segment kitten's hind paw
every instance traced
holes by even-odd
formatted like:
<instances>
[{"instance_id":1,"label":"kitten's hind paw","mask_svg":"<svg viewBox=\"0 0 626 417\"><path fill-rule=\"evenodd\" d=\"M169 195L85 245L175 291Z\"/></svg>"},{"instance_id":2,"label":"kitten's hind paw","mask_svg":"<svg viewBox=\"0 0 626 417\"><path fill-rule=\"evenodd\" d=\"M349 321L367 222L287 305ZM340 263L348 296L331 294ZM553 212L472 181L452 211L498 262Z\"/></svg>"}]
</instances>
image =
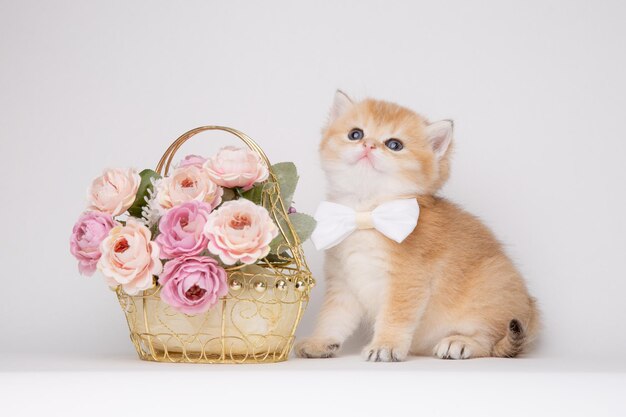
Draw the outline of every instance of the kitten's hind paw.
<instances>
[{"instance_id":1,"label":"kitten's hind paw","mask_svg":"<svg viewBox=\"0 0 626 417\"><path fill-rule=\"evenodd\" d=\"M295 352L298 357L305 358L330 358L335 356L341 346L338 342L331 340L315 339L311 338L309 339L305 339L295 345Z\"/></svg>"},{"instance_id":2,"label":"kitten's hind paw","mask_svg":"<svg viewBox=\"0 0 626 417\"><path fill-rule=\"evenodd\" d=\"M433 349L433 354L440 359L468 359L474 356L475 343L470 338L462 336L450 336L441 340Z\"/></svg>"},{"instance_id":3,"label":"kitten's hind paw","mask_svg":"<svg viewBox=\"0 0 626 417\"><path fill-rule=\"evenodd\" d=\"M396 346L371 344L362 350L362 357L367 361L374 362L400 362L405 360L408 354L408 349Z\"/></svg>"}]
</instances>

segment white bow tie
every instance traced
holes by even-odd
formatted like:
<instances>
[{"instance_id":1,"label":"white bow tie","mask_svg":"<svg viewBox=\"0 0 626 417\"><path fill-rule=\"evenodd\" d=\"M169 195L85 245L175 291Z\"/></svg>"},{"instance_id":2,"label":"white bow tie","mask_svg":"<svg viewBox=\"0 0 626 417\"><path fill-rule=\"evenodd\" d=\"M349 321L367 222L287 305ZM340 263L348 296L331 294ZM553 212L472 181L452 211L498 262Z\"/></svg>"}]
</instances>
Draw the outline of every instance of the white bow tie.
<instances>
[{"instance_id":1,"label":"white bow tie","mask_svg":"<svg viewBox=\"0 0 626 417\"><path fill-rule=\"evenodd\" d=\"M325 201L320 204L315 215L317 225L311 237L315 247L319 250L327 249L337 245L357 229L375 229L387 237L400 244L416 227L420 210L416 199L400 199L383 203L370 212L357 212L351 208L340 204Z\"/></svg>"}]
</instances>

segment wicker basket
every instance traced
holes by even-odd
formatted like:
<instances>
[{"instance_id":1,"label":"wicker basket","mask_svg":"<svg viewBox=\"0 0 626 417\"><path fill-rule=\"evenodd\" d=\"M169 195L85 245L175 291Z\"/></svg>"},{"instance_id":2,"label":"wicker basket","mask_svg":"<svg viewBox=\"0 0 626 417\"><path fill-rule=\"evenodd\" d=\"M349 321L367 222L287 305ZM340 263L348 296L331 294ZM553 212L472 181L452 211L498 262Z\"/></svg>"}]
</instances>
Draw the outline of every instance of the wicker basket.
<instances>
[{"instance_id":1,"label":"wicker basket","mask_svg":"<svg viewBox=\"0 0 626 417\"><path fill-rule=\"evenodd\" d=\"M277 225L286 243L279 248L279 256L268 257L251 266L237 266L226 268L228 274L229 292L215 307L205 313L191 316L176 311L160 300L158 286L134 296L126 294L121 288L117 288L117 296L127 319L131 339L140 358L144 360L164 362L217 363L262 363L283 361L287 359L293 344L295 331L308 302L310 289L315 284L303 255L298 237L289 219L281 197L277 178L270 170L270 176L262 193L261 204L266 207ZM270 161L260 147L248 136L234 129L217 126L207 126L194 129L181 136L166 150L155 171L166 176L176 152L184 142L198 133L209 130L222 130L235 135L260 156L269 168Z\"/></svg>"}]
</instances>

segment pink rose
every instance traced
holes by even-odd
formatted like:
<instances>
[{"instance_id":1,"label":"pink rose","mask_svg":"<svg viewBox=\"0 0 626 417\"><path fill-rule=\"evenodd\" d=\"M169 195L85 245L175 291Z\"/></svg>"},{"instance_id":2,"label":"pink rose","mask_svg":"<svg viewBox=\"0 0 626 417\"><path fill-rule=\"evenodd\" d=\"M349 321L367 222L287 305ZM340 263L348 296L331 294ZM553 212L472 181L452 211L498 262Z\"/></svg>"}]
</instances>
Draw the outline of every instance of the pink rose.
<instances>
[{"instance_id":1,"label":"pink rose","mask_svg":"<svg viewBox=\"0 0 626 417\"><path fill-rule=\"evenodd\" d=\"M204 165L213 181L219 185L229 188L240 187L246 190L252 188L255 183L264 181L268 178L269 174L267 166L256 153L247 148L240 148L229 146L221 149L215 156L208 158Z\"/></svg>"},{"instance_id":2,"label":"pink rose","mask_svg":"<svg viewBox=\"0 0 626 417\"><path fill-rule=\"evenodd\" d=\"M206 158L196 155L187 155L184 159L180 161L177 167L178 168L189 166L193 166L202 167L205 162L206 162Z\"/></svg>"},{"instance_id":3,"label":"pink rose","mask_svg":"<svg viewBox=\"0 0 626 417\"><path fill-rule=\"evenodd\" d=\"M195 201L191 201L174 207L165 214L161 219L159 225L160 234L157 236L156 241L160 247L161 258L165 259L169 259L187 255L198 255L207 247L208 240L204 234L204 227L211 210L211 206L205 203Z\"/></svg>"},{"instance_id":4,"label":"pink rose","mask_svg":"<svg viewBox=\"0 0 626 417\"><path fill-rule=\"evenodd\" d=\"M116 216L122 214L131 206L135 199L141 179L136 170L132 169L106 169L101 176L94 179L88 191L88 195L89 209L104 212Z\"/></svg>"},{"instance_id":5,"label":"pink rose","mask_svg":"<svg viewBox=\"0 0 626 417\"><path fill-rule=\"evenodd\" d=\"M269 212L263 207L255 204L248 200L241 199L224 203L220 208L209 215L204 231L208 239L208 249L213 255L218 255L222 262L228 265L232 265L239 261L245 264L253 264L259 259L265 257L270 251L269 243L278 235L278 229L270 217Z\"/></svg>"},{"instance_id":6,"label":"pink rose","mask_svg":"<svg viewBox=\"0 0 626 417\"><path fill-rule=\"evenodd\" d=\"M95 272L97 263L101 256L99 247L101 243L107 236L110 230L117 224L109 214L93 211L82 213L74 226L70 240L70 250L72 254L79 262L78 264L79 272L84 275L91 276Z\"/></svg>"},{"instance_id":7,"label":"pink rose","mask_svg":"<svg viewBox=\"0 0 626 417\"><path fill-rule=\"evenodd\" d=\"M215 305L219 298L228 294L227 281L227 275L224 269L220 267L215 259L205 256L195 256L177 258L166 262L163 273L159 276L159 283L162 287L160 295L163 301L178 311L191 315L205 312Z\"/></svg>"},{"instance_id":8,"label":"pink rose","mask_svg":"<svg viewBox=\"0 0 626 417\"><path fill-rule=\"evenodd\" d=\"M162 270L162 265L159 256L159 247L155 242L151 242L151 234L149 229L133 218L129 218L125 226L118 226L112 229L107 237L102 241L100 248L102 255L96 267L102 272L110 286L121 285L126 293L134 295L153 286L153 276L159 274Z\"/></svg>"},{"instance_id":9,"label":"pink rose","mask_svg":"<svg viewBox=\"0 0 626 417\"><path fill-rule=\"evenodd\" d=\"M220 204L223 193L223 189L211 180L206 169L195 165L190 165L177 168L168 176L164 178L157 183L157 201L164 209L169 209L175 206L192 200L204 202L210 205L211 209Z\"/></svg>"}]
</instances>

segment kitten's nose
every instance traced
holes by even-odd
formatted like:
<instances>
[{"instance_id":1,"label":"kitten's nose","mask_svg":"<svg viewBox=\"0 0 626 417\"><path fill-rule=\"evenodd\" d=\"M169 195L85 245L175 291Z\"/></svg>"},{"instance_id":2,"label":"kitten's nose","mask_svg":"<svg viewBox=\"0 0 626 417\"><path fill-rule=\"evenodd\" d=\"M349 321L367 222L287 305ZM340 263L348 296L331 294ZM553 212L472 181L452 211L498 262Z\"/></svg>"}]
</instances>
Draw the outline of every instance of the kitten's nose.
<instances>
[{"instance_id":1,"label":"kitten's nose","mask_svg":"<svg viewBox=\"0 0 626 417\"><path fill-rule=\"evenodd\" d=\"M373 142L368 141L364 141L363 143L363 147L367 149L365 150L371 150L376 148L376 144Z\"/></svg>"}]
</instances>

